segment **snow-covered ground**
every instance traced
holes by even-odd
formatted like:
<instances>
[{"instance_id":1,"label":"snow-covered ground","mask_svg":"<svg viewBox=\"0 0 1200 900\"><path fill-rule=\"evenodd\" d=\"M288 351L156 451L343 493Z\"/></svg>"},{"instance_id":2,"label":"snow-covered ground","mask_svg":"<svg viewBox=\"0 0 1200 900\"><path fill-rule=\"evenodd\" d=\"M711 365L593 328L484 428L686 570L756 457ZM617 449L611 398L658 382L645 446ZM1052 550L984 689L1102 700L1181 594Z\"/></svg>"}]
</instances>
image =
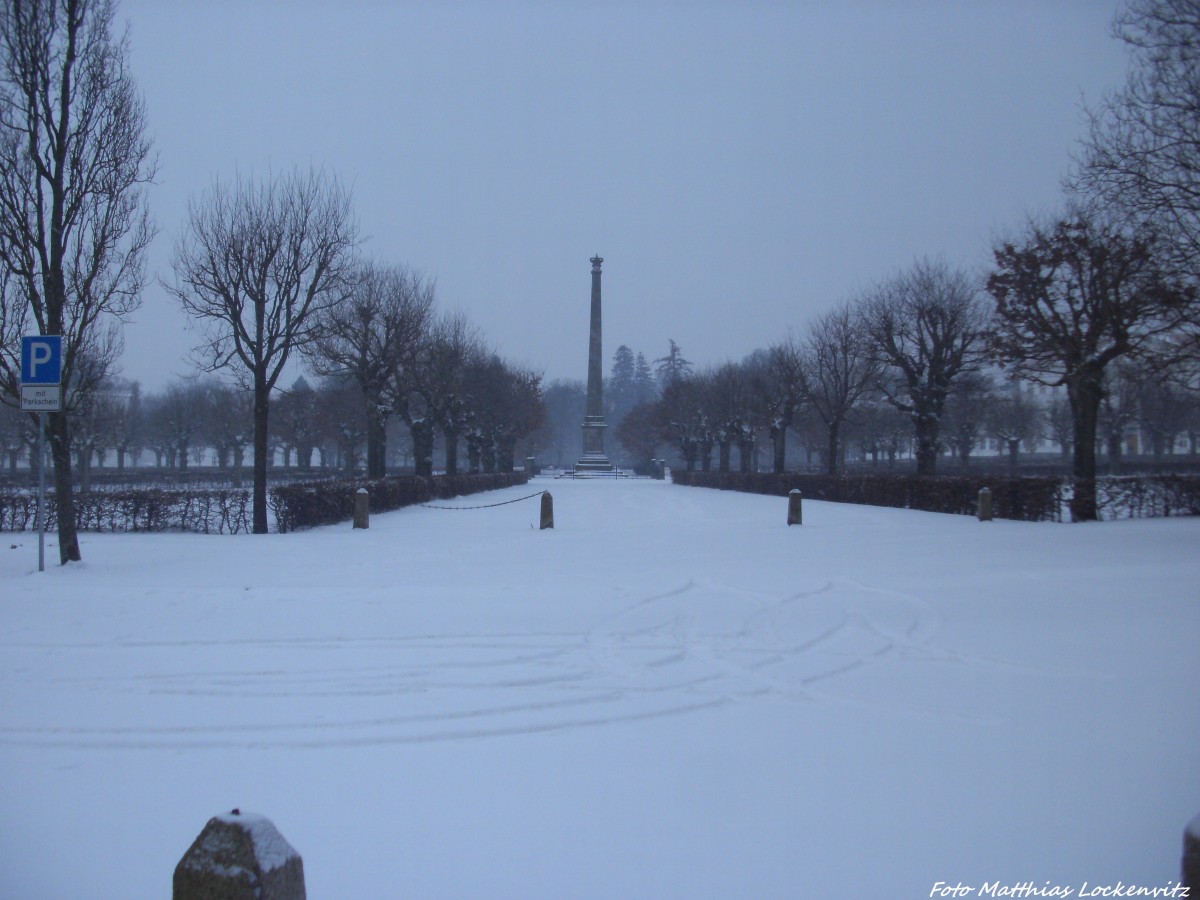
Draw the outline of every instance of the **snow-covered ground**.
<instances>
[{"instance_id":1,"label":"snow-covered ground","mask_svg":"<svg viewBox=\"0 0 1200 900\"><path fill-rule=\"evenodd\" d=\"M803 527L786 527L786 500L635 481L537 481L526 487L460 500L463 506L552 490L557 528L539 532L537 499L470 513L413 508L374 517L367 532L344 525L281 536L83 535L84 563L36 573L36 535L4 535L0 558L0 896L7 898L160 898L169 895L173 868L210 816L237 807L267 815L302 856L310 898L917 898L960 886L984 897L1020 885L1085 893L1099 886L1171 887L1179 876L1181 831L1200 809L1200 518L1075 525L979 522L967 517L807 502Z\"/></svg>"}]
</instances>

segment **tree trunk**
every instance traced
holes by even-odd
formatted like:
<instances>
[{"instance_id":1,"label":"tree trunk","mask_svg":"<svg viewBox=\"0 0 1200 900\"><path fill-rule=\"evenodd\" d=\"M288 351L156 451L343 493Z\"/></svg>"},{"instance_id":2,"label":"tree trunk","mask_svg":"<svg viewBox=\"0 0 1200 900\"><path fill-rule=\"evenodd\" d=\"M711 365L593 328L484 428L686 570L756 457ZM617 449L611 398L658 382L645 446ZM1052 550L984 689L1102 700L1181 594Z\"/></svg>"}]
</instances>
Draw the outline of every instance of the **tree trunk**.
<instances>
[{"instance_id":1,"label":"tree trunk","mask_svg":"<svg viewBox=\"0 0 1200 900\"><path fill-rule=\"evenodd\" d=\"M79 451L78 456L77 463L81 494L86 494L90 492L90 460L91 454L89 449L84 448Z\"/></svg>"},{"instance_id":2,"label":"tree trunk","mask_svg":"<svg viewBox=\"0 0 1200 900\"><path fill-rule=\"evenodd\" d=\"M726 473L730 472L731 442L728 440L722 440L718 442L719 454L719 472Z\"/></svg>"},{"instance_id":3,"label":"tree trunk","mask_svg":"<svg viewBox=\"0 0 1200 900\"><path fill-rule=\"evenodd\" d=\"M386 473L386 415L371 412L372 404L368 400L367 433L366 441L367 449L367 477L371 479L383 478Z\"/></svg>"},{"instance_id":4,"label":"tree trunk","mask_svg":"<svg viewBox=\"0 0 1200 900\"><path fill-rule=\"evenodd\" d=\"M433 472L433 451L434 437L432 425L424 420L416 420L410 426L414 460L414 468L416 476L429 477Z\"/></svg>"},{"instance_id":5,"label":"tree trunk","mask_svg":"<svg viewBox=\"0 0 1200 900\"><path fill-rule=\"evenodd\" d=\"M78 539L72 477L67 417L65 413L50 413L47 439L50 443L54 466L54 477L60 563L64 565L69 562L82 560Z\"/></svg>"},{"instance_id":6,"label":"tree trunk","mask_svg":"<svg viewBox=\"0 0 1200 900\"><path fill-rule=\"evenodd\" d=\"M1015 438L1008 438L1007 442L1009 454L1009 473L1011 477L1016 477L1019 467L1019 450L1020 440Z\"/></svg>"},{"instance_id":7,"label":"tree trunk","mask_svg":"<svg viewBox=\"0 0 1200 900\"><path fill-rule=\"evenodd\" d=\"M773 472L776 474L783 474L786 468L786 428L775 428L772 434L773 446Z\"/></svg>"},{"instance_id":8,"label":"tree trunk","mask_svg":"<svg viewBox=\"0 0 1200 900\"><path fill-rule=\"evenodd\" d=\"M839 437L840 423L835 420L828 425L828 441L826 465L826 471L829 476L835 476L838 474L839 452Z\"/></svg>"},{"instance_id":9,"label":"tree trunk","mask_svg":"<svg viewBox=\"0 0 1200 900\"><path fill-rule=\"evenodd\" d=\"M1109 434L1106 441L1108 454L1107 468L1110 475L1120 475L1123 454L1122 439L1123 436L1120 430Z\"/></svg>"},{"instance_id":10,"label":"tree trunk","mask_svg":"<svg viewBox=\"0 0 1200 900\"><path fill-rule=\"evenodd\" d=\"M255 378L254 391L254 459L252 493L252 534L268 534L267 501L267 472L269 449L268 433L269 395L266 382L265 372L259 371L254 373Z\"/></svg>"},{"instance_id":11,"label":"tree trunk","mask_svg":"<svg viewBox=\"0 0 1200 900\"><path fill-rule=\"evenodd\" d=\"M515 467L515 449L516 439L512 437L506 437L497 440L497 467L499 471L506 473L513 471ZM431 454L432 452L432 433L431 435Z\"/></svg>"},{"instance_id":12,"label":"tree trunk","mask_svg":"<svg viewBox=\"0 0 1200 900\"><path fill-rule=\"evenodd\" d=\"M749 473L753 471L753 458L755 443L753 439L746 439L739 442L739 456L740 472L744 474Z\"/></svg>"},{"instance_id":13,"label":"tree trunk","mask_svg":"<svg viewBox=\"0 0 1200 900\"><path fill-rule=\"evenodd\" d=\"M1073 491L1070 507L1072 522L1093 521L1098 519L1096 483L1096 441L1099 412L1102 396L1102 388L1098 378L1085 377L1069 386L1069 396L1073 420L1074 442L1072 467Z\"/></svg>"},{"instance_id":14,"label":"tree trunk","mask_svg":"<svg viewBox=\"0 0 1200 900\"><path fill-rule=\"evenodd\" d=\"M443 430L445 449L445 471L447 475L458 475L458 433L447 430Z\"/></svg>"},{"instance_id":15,"label":"tree trunk","mask_svg":"<svg viewBox=\"0 0 1200 900\"><path fill-rule=\"evenodd\" d=\"M936 475L939 429L937 419L929 416L920 416L915 419L916 457L916 475Z\"/></svg>"}]
</instances>

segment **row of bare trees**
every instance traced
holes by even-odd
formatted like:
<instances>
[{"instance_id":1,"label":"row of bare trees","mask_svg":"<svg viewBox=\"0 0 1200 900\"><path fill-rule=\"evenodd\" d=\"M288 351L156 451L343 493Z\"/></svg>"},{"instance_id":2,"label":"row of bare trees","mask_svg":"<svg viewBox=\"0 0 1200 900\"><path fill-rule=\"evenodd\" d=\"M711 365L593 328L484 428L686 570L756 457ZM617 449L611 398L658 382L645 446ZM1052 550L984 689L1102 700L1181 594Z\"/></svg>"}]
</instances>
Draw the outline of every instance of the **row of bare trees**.
<instances>
[{"instance_id":1,"label":"row of bare trees","mask_svg":"<svg viewBox=\"0 0 1200 900\"><path fill-rule=\"evenodd\" d=\"M660 403L661 417L686 459L715 443L727 467L729 448L750 441L756 401L760 424L776 441L775 463L780 468L786 431L802 409L826 430L828 468L836 472L846 419L865 398L880 397L911 421L918 473L933 474L943 444L965 448L986 417L994 434L1012 449L1034 435L1034 423L1015 395L985 411L979 401L979 374L996 365L1009 377L1063 390L1071 429L1059 439L1071 451L1073 477L1072 516L1075 521L1096 519L1096 456L1102 421L1116 421L1114 391L1121 379L1118 368L1143 371L1140 410L1176 410L1181 392L1196 391L1200 359L1199 253L1200 227L1200 3L1195 0L1132 0L1118 17L1115 31L1134 54L1129 83L1096 109L1059 216L1030 222L994 246L991 263L982 279L928 260L885 280L809 325L803 334L769 350L741 367L730 365L668 387ZM1166 441L1166 427L1148 428L1154 442ZM1119 431L1108 431L1109 448L1119 447Z\"/></svg>"},{"instance_id":2,"label":"row of bare trees","mask_svg":"<svg viewBox=\"0 0 1200 900\"><path fill-rule=\"evenodd\" d=\"M1018 388L996 397L985 371L997 367L1006 377L1063 389L1071 430L1058 438L1072 452L1076 519L1095 518L1096 447L1101 424L1115 421L1114 385L1137 381L1137 409L1160 447L1187 416L1188 374L1196 360L1190 333L1197 311L1195 290L1166 260L1168 256L1150 236L1134 234L1100 214L1079 209L1071 216L1048 225L1030 224L1021 236L996 246L994 266L983 285L967 273L938 262L922 261L809 323L803 332L738 364L729 363L670 384L659 401L660 419L690 466L715 446L722 469L728 469L731 448L742 448L744 465L757 432L772 436L776 471L783 469L787 430L804 421L818 423L827 443L823 454L829 473L836 473L845 450L844 429L863 410L882 400L908 418L918 474L935 474L938 457L948 445L966 457L983 429L1012 451L1040 436L1039 414Z\"/></svg>"},{"instance_id":3,"label":"row of bare trees","mask_svg":"<svg viewBox=\"0 0 1200 900\"><path fill-rule=\"evenodd\" d=\"M217 183L190 203L186 222L176 241L170 290L203 330L202 362L209 372L227 370L245 391L227 399L227 422L238 422L245 395L251 397L252 426L232 425L221 441L235 456L253 448L253 532L267 531L266 468L270 457L270 405L290 364L302 353L315 372L353 382L365 407L369 469L381 474L387 419L397 415L412 431L420 468L430 469L433 431L440 428L451 446L462 440L482 460L509 455L518 436L536 427L540 379L485 352L464 322L432 314L433 287L409 270L361 262L351 197L338 180L318 170ZM72 495L72 452L87 466L103 437L97 422L106 419L104 385L121 350L121 326L140 302L146 249L154 234L144 190L156 174L144 105L128 70L128 35L114 34L115 0L18 0L0 6L0 403L16 406L20 383L20 337L31 333L63 336L63 412L49 414L61 562L80 559ZM172 446L186 460L190 425L178 415Z\"/></svg>"}]
</instances>

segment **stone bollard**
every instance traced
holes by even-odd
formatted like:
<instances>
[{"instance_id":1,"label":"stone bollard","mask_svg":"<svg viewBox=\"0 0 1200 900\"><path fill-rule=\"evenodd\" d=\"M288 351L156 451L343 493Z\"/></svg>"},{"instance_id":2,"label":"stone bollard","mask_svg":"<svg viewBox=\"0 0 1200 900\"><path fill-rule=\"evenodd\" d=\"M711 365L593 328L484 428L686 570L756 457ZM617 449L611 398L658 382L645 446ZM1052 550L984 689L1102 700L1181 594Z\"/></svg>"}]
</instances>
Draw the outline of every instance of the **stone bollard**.
<instances>
[{"instance_id":1,"label":"stone bollard","mask_svg":"<svg viewBox=\"0 0 1200 900\"><path fill-rule=\"evenodd\" d=\"M234 810L230 814L217 816L211 819L177 865L173 879L173 900L306 900L302 859L266 817Z\"/></svg>"},{"instance_id":2,"label":"stone bollard","mask_svg":"<svg viewBox=\"0 0 1200 900\"><path fill-rule=\"evenodd\" d=\"M354 508L353 529L365 529L369 528L369 493L366 488L359 488L355 495L354 502Z\"/></svg>"},{"instance_id":3,"label":"stone bollard","mask_svg":"<svg viewBox=\"0 0 1200 900\"><path fill-rule=\"evenodd\" d=\"M978 509L977 516L979 521L993 521L993 500L991 491L988 487L984 487L979 491L978 500Z\"/></svg>"},{"instance_id":4,"label":"stone bollard","mask_svg":"<svg viewBox=\"0 0 1200 900\"><path fill-rule=\"evenodd\" d=\"M1183 840L1183 852L1181 866L1181 884L1200 896L1200 815L1196 815L1185 829Z\"/></svg>"},{"instance_id":5,"label":"stone bollard","mask_svg":"<svg viewBox=\"0 0 1200 900\"><path fill-rule=\"evenodd\" d=\"M547 491L542 493L541 498L540 525L540 530L550 529L554 528L553 502L552 495Z\"/></svg>"},{"instance_id":6,"label":"stone bollard","mask_svg":"<svg viewBox=\"0 0 1200 900\"><path fill-rule=\"evenodd\" d=\"M529 455L525 460L525 465L524 469L526 474L530 477L533 477L536 473L536 466L535 457Z\"/></svg>"},{"instance_id":7,"label":"stone bollard","mask_svg":"<svg viewBox=\"0 0 1200 900\"><path fill-rule=\"evenodd\" d=\"M802 492L798 489L793 489L789 492L788 499L788 510L787 523L789 526L802 524Z\"/></svg>"}]
</instances>

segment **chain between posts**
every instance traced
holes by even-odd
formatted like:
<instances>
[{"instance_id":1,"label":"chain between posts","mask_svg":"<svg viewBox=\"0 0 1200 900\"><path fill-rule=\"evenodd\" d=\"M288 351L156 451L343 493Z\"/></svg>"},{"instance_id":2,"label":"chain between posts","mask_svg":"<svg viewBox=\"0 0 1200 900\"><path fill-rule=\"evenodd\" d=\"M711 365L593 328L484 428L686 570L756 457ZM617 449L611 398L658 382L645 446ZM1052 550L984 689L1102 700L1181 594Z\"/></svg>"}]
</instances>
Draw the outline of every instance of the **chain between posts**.
<instances>
[{"instance_id":1,"label":"chain between posts","mask_svg":"<svg viewBox=\"0 0 1200 900\"><path fill-rule=\"evenodd\" d=\"M419 507L424 508L440 510L476 510L493 508L520 502L537 497L538 497L548 492L543 490L523 497L497 503L472 506L444 506L429 504L417 504Z\"/></svg>"}]
</instances>

